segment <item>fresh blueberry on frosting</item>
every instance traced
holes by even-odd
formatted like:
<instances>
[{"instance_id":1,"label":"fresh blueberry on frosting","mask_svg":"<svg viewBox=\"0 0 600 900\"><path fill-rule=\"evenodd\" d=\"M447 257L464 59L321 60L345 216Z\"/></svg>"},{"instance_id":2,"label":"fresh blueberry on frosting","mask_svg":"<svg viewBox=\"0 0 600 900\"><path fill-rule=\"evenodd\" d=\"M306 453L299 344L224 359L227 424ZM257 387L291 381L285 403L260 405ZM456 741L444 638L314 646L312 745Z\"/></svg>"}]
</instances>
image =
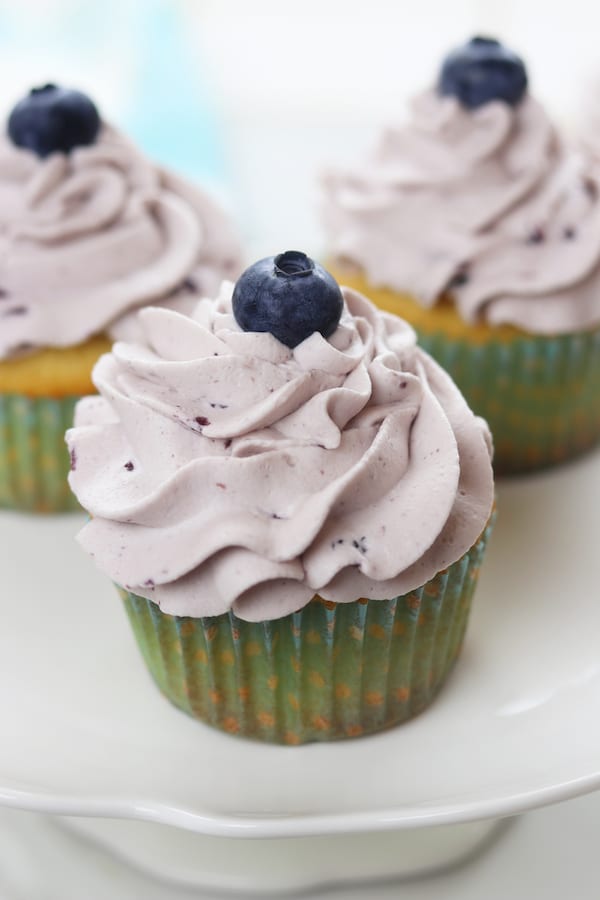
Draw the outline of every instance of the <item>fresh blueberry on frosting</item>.
<instances>
[{"instance_id":1,"label":"fresh blueberry on frosting","mask_svg":"<svg viewBox=\"0 0 600 900\"><path fill-rule=\"evenodd\" d=\"M474 37L468 42L450 53L443 63L438 82L438 92L443 96L454 96L466 108L475 109L491 101L502 101L514 107L523 99L527 86L527 75L523 60L495 39L484 37Z\"/></svg>"},{"instance_id":2,"label":"fresh blueberry on frosting","mask_svg":"<svg viewBox=\"0 0 600 900\"><path fill-rule=\"evenodd\" d=\"M233 314L240 327L246 332L269 332L282 343L291 348L295 347L312 334L318 332L327 338L336 330L343 310L343 297L337 282L324 268L301 251L287 251L276 256L263 259L255 263L244 271L235 285L232 301Z\"/></svg>"},{"instance_id":3,"label":"fresh blueberry on frosting","mask_svg":"<svg viewBox=\"0 0 600 900\"><path fill-rule=\"evenodd\" d=\"M100 128L100 119L98 111L91 99L79 91L63 88L53 84L48 84L32 89L27 96L17 103L10 115L8 122L8 134L15 145L32 151L42 159L55 152L69 153L75 147L94 144Z\"/></svg>"}]
</instances>

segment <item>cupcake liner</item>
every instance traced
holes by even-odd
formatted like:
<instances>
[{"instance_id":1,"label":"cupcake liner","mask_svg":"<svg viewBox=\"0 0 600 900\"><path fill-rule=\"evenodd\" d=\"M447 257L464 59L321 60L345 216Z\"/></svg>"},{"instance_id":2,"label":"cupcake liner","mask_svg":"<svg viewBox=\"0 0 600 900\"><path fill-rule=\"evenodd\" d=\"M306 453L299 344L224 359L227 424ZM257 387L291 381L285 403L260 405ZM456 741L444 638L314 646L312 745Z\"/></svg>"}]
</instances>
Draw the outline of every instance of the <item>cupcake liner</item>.
<instances>
[{"instance_id":1,"label":"cupcake liner","mask_svg":"<svg viewBox=\"0 0 600 900\"><path fill-rule=\"evenodd\" d=\"M68 486L69 457L64 438L65 430L72 425L74 406L80 397L71 396L58 399L48 398L33 398L18 394L0 394L0 507L36 512L56 512L80 509L79 505Z\"/></svg>"},{"instance_id":2,"label":"cupcake liner","mask_svg":"<svg viewBox=\"0 0 600 900\"><path fill-rule=\"evenodd\" d=\"M516 336L508 340L489 340L478 344L441 333L419 333L419 342L448 372L458 385L472 409L487 420L493 435L495 448L494 467L497 473L516 473L541 468L561 462L588 449L600 440L600 330L556 336Z\"/></svg>"},{"instance_id":3,"label":"cupcake liner","mask_svg":"<svg viewBox=\"0 0 600 900\"><path fill-rule=\"evenodd\" d=\"M363 600L338 604L315 597L303 610L276 620L257 623L242 621L232 613L198 619L167 615L151 601L119 588L142 655L160 690L183 711L223 731L269 742L292 744L340 739L371 733L403 722L425 709L436 696L456 660L462 644L481 559L491 528L491 520L476 544L462 558L419 589L391 600Z\"/></svg>"}]
</instances>

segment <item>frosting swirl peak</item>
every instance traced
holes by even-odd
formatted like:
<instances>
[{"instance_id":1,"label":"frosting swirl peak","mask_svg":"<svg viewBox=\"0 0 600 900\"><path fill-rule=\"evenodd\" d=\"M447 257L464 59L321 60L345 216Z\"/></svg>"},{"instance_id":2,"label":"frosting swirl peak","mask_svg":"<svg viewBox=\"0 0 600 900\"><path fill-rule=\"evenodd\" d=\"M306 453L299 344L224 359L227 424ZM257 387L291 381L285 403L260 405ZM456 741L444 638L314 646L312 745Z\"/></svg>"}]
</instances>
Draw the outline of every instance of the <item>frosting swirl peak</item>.
<instances>
[{"instance_id":1,"label":"frosting swirl peak","mask_svg":"<svg viewBox=\"0 0 600 900\"><path fill-rule=\"evenodd\" d=\"M223 278L239 269L239 247L225 216L204 194L148 161L122 134L105 124L94 144L40 159L30 151L17 148L5 136L0 142L0 359L37 347L73 345L107 329L127 313L144 304L164 301L175 294L188 277L194 276L194 293L212 293Z\"/></svg>"},{"instance_id":2,"label":"frosting swirl peak","mask_svg":"<svg viewBox=\"0 0 600 900\"><path fill-rule=\"evenodd\" d=\"M598 169L565 147L540 105L528 94L515 108L496 100L470 111L452 97L439 97L433 90L416 97L408 124L387 131L370 159L358 171L325 175L324 219L333 255L362 269L371 283L414 295L423 306L433 306L442 294L450 292L463 319L470 322L509 323L536 334L572 332L600 323L600 185Z\"/></svg>"}]
</instances>

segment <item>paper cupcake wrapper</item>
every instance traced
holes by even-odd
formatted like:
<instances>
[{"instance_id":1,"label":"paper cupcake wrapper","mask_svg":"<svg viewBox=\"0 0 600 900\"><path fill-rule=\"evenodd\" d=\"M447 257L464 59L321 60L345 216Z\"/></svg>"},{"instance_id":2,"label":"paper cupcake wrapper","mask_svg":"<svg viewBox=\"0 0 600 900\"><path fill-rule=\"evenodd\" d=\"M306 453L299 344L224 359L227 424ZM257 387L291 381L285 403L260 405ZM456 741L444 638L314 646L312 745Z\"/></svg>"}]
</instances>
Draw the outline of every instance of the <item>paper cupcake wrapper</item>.
<instances>
[{"instance_id":1,"label":"paper cupcake wrapper","mask_svg":"<svg viewBox=\"0 0 600 900\"><path fill-rule=\"evenodd\" d=\"M549 466L580 454L600 440L600 331L551 337L522 335L508 340L491 340L478 344L439 333L419 333L419 342L449 373L456 382L473 410L487 420L493 435L495 448L494 467L498 473L516 473Z\"/></svg>"},{"instance_id":2,"label":"paper cupcake wrapper","mask_svg":"<svg viewBox=\"0 0 600 900\"><path fill-rule=\"evenodd\" d=\"M337 604L316 597L301 611L270 622L248 623L230 613L215 617L193 619L165 614L151 601L119 589L143 657L161 692L186 713L227 732L270 742L292 744L339 739L371 733L404 722L424 710L431 703L453 667L461 647L480 564L491 527L491 522L475 545L462 558L419 589L391 600L366 600Z\"/></svg>"},{"instance_id":3,"label":"paper cupcake wrapper","mask_svg":"<svg viewBox=\"0 0 600 900\"><path fill-rule=\"evenodd\" d=\"M58 399L46 398L31 398L21 394L0 394L0 507L36 512L61 512L80 508L68 485L69 457L64 438L66 429L72 425L74 407L79 397L72 396Z\"/></svg>"}]
</instances>

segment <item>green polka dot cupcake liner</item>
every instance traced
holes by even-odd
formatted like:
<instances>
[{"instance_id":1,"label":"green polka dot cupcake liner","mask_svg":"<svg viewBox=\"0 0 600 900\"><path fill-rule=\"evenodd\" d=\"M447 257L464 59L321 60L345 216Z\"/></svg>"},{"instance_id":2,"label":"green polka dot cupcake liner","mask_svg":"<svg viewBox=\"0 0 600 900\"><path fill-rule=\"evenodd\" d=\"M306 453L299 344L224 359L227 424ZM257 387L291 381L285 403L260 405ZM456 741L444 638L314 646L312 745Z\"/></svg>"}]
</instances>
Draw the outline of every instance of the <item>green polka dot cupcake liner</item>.
<instances>
[{"instance_id":1,"label":"green polka dot cupcake liner","mask_svg":"<svg viewBox=\"0 0 600 900\"><path fill-rule=\"evenodd\" d=\"M17 394L0 394L0 508L49 513L81 509L69 488L67 478L70 463L64 437L66 429L72 425L74 408L79 397L73 396L58 399L48 398L32 398Z\"/></svg>"},{"instance_id":2,"label":"green polka dot cupcake liner","mask_svg":"<svg viewBox=\"0 0 600 900\"><path fill-rule=\"evenodd\" d=\"M487 420L493 435L495 448L494 467L498 474L521 473L554 465L580 454L600 442L600 330L550 337L522 335L507 341L491 340L479 345L463 339L453 339L442 333L419 334L419 342L448 372L462 391L470 407Z\"/></svg>"},{"instance_id":3,"label":"green polka dot cupcake liner","mask_svg":"<svg viewBox=\"0 0 600 900\"><path fill-rule=\"evenodd\" d=\"M225 732L267 742L293 745L317 741L328 741L370 734L409 720L431 704L453 668L462 645L479 569L492 525L491 520L476 544L458 561L417 590L390 600L361 600L338 604L315 597L304 609L280 619L256 623L241 620L231 613L205 618L176 617L162 612L155 603L119 588L145 663L160 690L172 703L190 715Z\"/></svg>"}]
</instances>

